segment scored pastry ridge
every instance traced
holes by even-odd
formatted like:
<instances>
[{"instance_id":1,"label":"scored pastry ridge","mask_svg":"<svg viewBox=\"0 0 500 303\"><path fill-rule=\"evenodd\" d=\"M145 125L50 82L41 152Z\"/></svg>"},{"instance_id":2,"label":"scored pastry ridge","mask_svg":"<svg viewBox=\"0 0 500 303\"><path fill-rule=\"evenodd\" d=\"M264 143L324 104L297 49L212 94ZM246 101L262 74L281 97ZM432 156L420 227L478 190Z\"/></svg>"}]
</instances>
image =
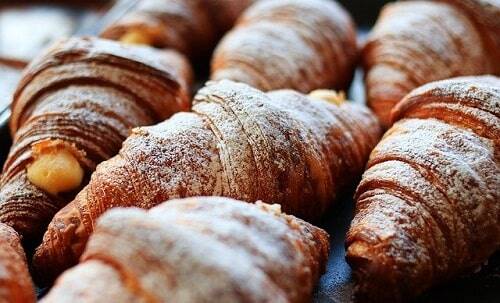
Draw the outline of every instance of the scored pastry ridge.
<instances>
[{"instance_id":1,"label":"scored pastry ridge","mask_svg":"<svg viewBox=\"0 0 500 303\"><path fill-rule=\"evenodd\" d=\"M240 192L248 193L259 189L259 178L252 178L251 175L259 175L259 171L256 166L255 155L262 151L254 152L246 128L250 127L255 131L259 129L248 116L244 117L244 112L237 109L237 103L244 99L249 98L243 93L234 97L234 92L230 91L219 90L211 92L205 95L202 89L193 103L197 105L194 112L209 118L217 129L221 139L217 145L224 153L220 153L228 178L231 190L231 195L235 196ZM251 199L257 194L253 193L243 199ZM242 123L247 120L251 121L248 123ZM223 103L218 101L223 99ZM242 166L240 170L238 166Z\"/></svg>"}]
</instances>

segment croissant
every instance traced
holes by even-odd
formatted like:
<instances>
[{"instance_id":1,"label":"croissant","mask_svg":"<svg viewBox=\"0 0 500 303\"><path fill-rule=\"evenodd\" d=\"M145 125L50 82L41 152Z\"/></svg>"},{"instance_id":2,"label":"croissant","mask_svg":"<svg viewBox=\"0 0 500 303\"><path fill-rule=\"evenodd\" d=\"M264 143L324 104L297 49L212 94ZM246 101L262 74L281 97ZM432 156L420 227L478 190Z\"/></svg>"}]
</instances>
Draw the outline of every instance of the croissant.
<instances>
[{"instance_id":1,"label":"croissant","mask_svg":"<svg viewBox=\"0 0 500 303\"><path fill-rule=\"evenodd\" d=\"M243 10L251 4L253 0L172 0L144 0L139 2L130 12L103 30L101 37L126 42L151 45L161 48L172 48L193 58L200 57L206 57L215 44L218 38L231 27Z\"/></svg>"},{"instance_id":2,"label":"croissant","mask_svg":"<svg viewBox=\"0 0 500 303\"><path fill-rule=\"evenodd\" d=\"M279 206L262 203L251 204L227 198L215 197L197 197L168 201L148 211L140 209L116 209L108 212L100 218L79 265L63 274L42 302L213 302L311 302L314 287L325 267L329 248L328 234L323 230L297 218L281 213Z\"/></svg>"},{"instance_id":3,"label":"croissant","mask_svg":"<svg viewBox=\"0 0 500 303\"><path fill-rule=\"evenodd\" d=\"M477 27L481 35L485 47L493 65L492 69L493 69L496 75L500 74L500 52L497 51L500 47L500 4L495 0L440 0L438 1L448 3L460 9L467 14Z\"/></svg>"},{"instance_id":4,"label":"croissant","mask_svg":"<svg viewBox=\"0 0 500 303\"><path fill-rule=\"evenodd\" d=\"M500 46L500 6L497 1L483 0L447 0L451 3L463 3L463 9L449 4L426 1L408 1L392 3L385 6L362 51L362 58L365 71L365 81L368 103L386 128L390 126L390 113L395 104L413 89L426 83L451 77L495 73L500 74L500 56L498 50ZM467 10L464 6L471 6Z\"/></svg>"},{"instance_id":5,"label":"croissant","mask_svg":"<svg viewBox=\"0 0 500 303\"><path fill-rule=\"evenodd\" d=\"M358 296L367 300L389 302L407 301L433 286L474 270L500 247L500 78L491 76L457 78L430 83L415 90L403 99L393 110L393 121L397 121L374 149L356 194L356 214L347 236L347 259L352 267L358 282Z\"/></svg>"},{"instance_id":6,"label":"croissant","mask_svg":"<svg viewBox=\"0 0 500 303\"><path fill-rule=\"evenodd\" d=\"M257 2L245 11L238 21L234 29L227 33L216 48L212 60L211 80L228 79L245 83L265 91L286 88L291 88L305 93L320 88L346 89L352 79L357 57L357 47L355 26L348 13L335 1L325 0L270 0Z\"/></svg>"},{"instance_id":7,"label":"croissant","mask_svg":"<svg viewBox=\"0 0 500 303\"><path fill-rule=\"evenodd\" d=\"M190 68L186 60L177 53L166 51L157 51L142 47L125 47L115 42L91 38L72 38L58 43L30 65L21 80L13 99L10 126L13 137L13 143L0 180L0 221L14 227L27 243L39 241L49 221L58 210L74 198L98 163L116 154L131 128L140 125L153 124L166 118L175 112L189 109L188 85L190 77Z\"/></svg>"},{"instance_id":8,"label":"croissant","mask_svg":"<svg viewBox=\"0 0 500 303\"><path fill-rule=\"evenodd\" d=\"M88 186L69 204L55 216L34 256L35 271L45 280L55 277L60 271L76 263L93 228L95 220L107 209L119 206L149 208L172 198L196 196L224 196L247 201L263 200L281 204L285 212L316 221L331 205L340 191L347 188L361 173L369 153L378 140L380 133L380 128L375 117L363 107L344 102L340 105L334 105L315 97L307 97L291 90L277 91L265 94L247 85L224 80L219 82L211 82L195 96L192 112L176 114L164 122L152 127L142 127L134 130L117 156L99 165Z\"/></svg>"},{"instance_id":9,"label":"croissant","mask_svg":"<svg viewBox=\"0 0 500 303\"><path fill-rule=\"evenodd\" d=\"M12 228L0 222L0 266L1 270L0 281L0 302L21 303L31 303L36 301L34 288L31 279L26 262L26 258L18 235Z\"/></svg>"}]
</instances>

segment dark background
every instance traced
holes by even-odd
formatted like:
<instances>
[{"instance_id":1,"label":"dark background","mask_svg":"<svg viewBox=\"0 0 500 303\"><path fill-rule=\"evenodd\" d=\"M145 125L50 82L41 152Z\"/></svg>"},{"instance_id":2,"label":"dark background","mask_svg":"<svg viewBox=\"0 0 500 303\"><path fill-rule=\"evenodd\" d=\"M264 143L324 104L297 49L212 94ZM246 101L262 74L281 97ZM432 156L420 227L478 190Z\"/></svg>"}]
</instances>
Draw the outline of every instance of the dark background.
<instances>
[{"instance_id":1,"label":"dark background","mask_svg":"<svg viewBox=\"0 0 500 303\"><path fill-rule=\"evenodd\" d=\"M359 25L364 25L364 26L372 24L375 20L378 12L381 6L385 3L390 2L385 0L338 0L338 2L342 3L353 15ZM88 5L90 4L95 5L101 5L110 1L104 0L0 0L0 5L5 4L9 4L30 3L28 4L37 3L46 3L79 5L83 4Z\"/></svg>"},{"instance_id":2,"label":"dark background","mask_svg":"<svg viewBox=\"0 0 500 303\"><path fill-rule=\"evenodd\" d=\"M340 0L339 2L349 11L354 18L358 26L364 27L368 27L373 25L376 19L381 8L384 4L390 2L385 0Z\"/></svg>"}]
</instances>

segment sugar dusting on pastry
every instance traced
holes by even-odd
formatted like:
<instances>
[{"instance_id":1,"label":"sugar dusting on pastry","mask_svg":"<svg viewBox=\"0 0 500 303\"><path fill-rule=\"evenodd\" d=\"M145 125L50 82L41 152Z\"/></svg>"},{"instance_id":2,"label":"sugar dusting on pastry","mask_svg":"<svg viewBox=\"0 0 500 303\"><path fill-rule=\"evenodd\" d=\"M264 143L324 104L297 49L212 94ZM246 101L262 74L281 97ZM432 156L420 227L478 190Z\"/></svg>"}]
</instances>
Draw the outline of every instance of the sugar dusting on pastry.
<instances>
[{"instance_id":1,"label":"sugar dusting on pastry","mask_svg":"<svg viewBox=\"0 0 500 303\"><path fill-rule=\"evenodd\" d=\"M361 173L371 150L382 133L375 117L364 107L348 103L341 106L334 106L326 102L317 102L298 92L290 90L282 90L265 93L244 84L223 80L210 82L199 91L193 102L192 112L177 113L168 120L153 126L136 128L126 141L117 156L101 163L91 179L90 183L65 210L55 215L34 258L34 264L44 272L61 270L77 261L83 247L98 217L111 207L128 206L150 208L167 200L182 197L220 195L252 202L260 200L273 204L280 204L282 211L312 221L318 220L335 202L339 192ZM57 257L63 252L64 258Z\"/></svg>"},{"instance_id":2,"label":"sugar dusting on pastry","mask_svg":"<svg viewBox=\"0 0 500 303\"><path fill-rule=\"evenodd\" d=\"M398 104L393 113L396 122L374 149L356 193L357 209L347 237L347 257L358 280L358 294L379 300L399 301L414 297L431 287L477 267L500 247L500 227L498 220L500 213L499 195L500 173L498 154L498 139L500 135L500 79L491 76L457 78L430 83L413 91Z\"/></svg>"},{"instance_id":3,"label":"sugar dusting on pastry","mask_svg":"<svg viewBox=\"0 0 500 303\"><path fill-rule=\"evenodd\" d=\"M44 303L67 301L72 301L76 298L95 298L104 294L108 300L116 302L132 301L219 302L305 302L311 299L315 285L324 269L328 255L328 234L319 228L291 216L277 215L271 209L276 207L260 202L256 205L223 197L195 197L168 201L148 211L133 208L112 210L101 217L82 257L80 264L64 273L43 300Z\"/></svg>"}]
</instances>

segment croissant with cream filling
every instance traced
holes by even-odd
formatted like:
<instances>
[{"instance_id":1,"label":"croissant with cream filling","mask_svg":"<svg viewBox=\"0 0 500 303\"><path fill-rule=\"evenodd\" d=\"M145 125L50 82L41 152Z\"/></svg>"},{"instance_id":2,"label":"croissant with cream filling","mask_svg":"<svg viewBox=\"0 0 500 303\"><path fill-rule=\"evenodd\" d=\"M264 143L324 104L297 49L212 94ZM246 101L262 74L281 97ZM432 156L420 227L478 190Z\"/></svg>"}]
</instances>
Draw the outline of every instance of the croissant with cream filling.
<instances>
[{"instance_id":1,"label":"croissant with cream filling","mask_svg":"<svg viewBox=\"0 0 500 303\"><path fill-rule=\"evenodd\" d=\"M119 206L149 208L172 198L196 196L225 196L251 202L261 200L280 204L285 212L310 220L317 220L327 211L341 191L348 189L363 170L368 154L379 139L380 128L374 116L363 107L344 102L339 105L325 101L314 95L309 97L294 91L287 90L264 93L247 85L224 80L219 82L212 82L198 92L191 112L177 114L156 126L136 128L125 142L119 154L111 159L100 164L87 187L76 198L55 216L34 257L35 271L46 280L77 261L98 217L107 209Z\"/></svg>"},{"instance_id":2,"label":"croissant with cream filling","mask_svg":"<svg viewBox=\"0 0 500 303\"><path fill-rule=\"evenodd\" d=\"M172 48L192 58L207 57L219 37L230 28L243 10L253 2L252 0L144 0L139 2L132 10L114 23L105 28L101 35L105 38L136 44L144 44L162 48Z\"/></svg>"},{"instance_id":3,"label":"croissant with cream filling","mask_svg":"<svg viewBox=\"0 0 500 303\"><path fill-rule=\"evenodd\" d=\"M98 163L111 157L117 153L124 139L133 127L156 123L179 111L188 110L190 106L189 97L190 68L186 60L176 52L152 50L146 47L127 47L115 42L92 38L72 38L58 43L37 59L27 68L14 96L10 122L13 144L5 164L0 181L0 221L13 227L28 242L35 242L41 238L47 224L55 213L73 198L86 182L88 177Z\"/></svg>"}]
</instances>

